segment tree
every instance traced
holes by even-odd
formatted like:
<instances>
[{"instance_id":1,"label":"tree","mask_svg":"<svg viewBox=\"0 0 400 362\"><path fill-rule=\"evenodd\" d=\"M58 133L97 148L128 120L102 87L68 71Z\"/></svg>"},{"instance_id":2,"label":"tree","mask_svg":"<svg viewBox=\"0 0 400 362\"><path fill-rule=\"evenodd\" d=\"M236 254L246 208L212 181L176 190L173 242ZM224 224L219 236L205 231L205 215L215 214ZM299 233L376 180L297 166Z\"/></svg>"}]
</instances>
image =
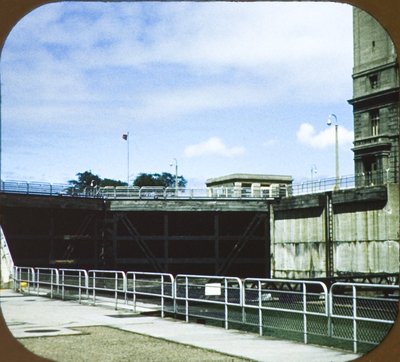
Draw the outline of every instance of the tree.
<instances>
[{"instance_id":1,"label":"tree","mask_svg":"<svg viewBox=\"0 0 400 362\"><path fill-rule=\"evenodd\" d=\"M72 185L71 190L77 192L82 192L86 189L91 187L118 186L125 186L128 184L119 180L108 179L108 178L103 179L89 171L81 172L75 175L79 177L77 180L68 180L69 184Z\"/></svg>"},{"instance_id":2,"label":"tree","mask_svg":"<svg viewBox=\"0 0 400 362\"><path fill-rule=\"evenodd\" d=\"M163 172L162 174L156 173L151 174L143 173L139 174L134 181L134 185L139 187L148 186L175 187L175 176L169 173ZM183 176L178 176L178 187L182 187L182 188L186 186L187 182Z\"/></svg>"},{"instance_id":3,"label":"tree","mask_svg":"<svg viewBox=\"0 0 400 362\"><path fill-rule=\"evenodd\" d=\"M100 185L101 187L108 186L127 186L127 183L119 180L116 180L105 178L101 180Z\"/></svg>"}]
</instances>

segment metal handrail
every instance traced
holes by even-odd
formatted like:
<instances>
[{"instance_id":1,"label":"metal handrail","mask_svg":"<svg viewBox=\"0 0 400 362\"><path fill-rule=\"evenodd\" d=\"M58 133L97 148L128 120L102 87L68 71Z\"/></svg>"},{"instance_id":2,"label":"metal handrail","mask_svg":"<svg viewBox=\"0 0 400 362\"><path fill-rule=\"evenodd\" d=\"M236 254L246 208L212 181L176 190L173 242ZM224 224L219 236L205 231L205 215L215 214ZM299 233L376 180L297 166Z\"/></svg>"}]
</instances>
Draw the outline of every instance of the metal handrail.
<instances>
[{"instance_id":1,"label":"metal handrail","mask_svg":"<svg viewBox=\"0 0 400 362\"><path fill-rule=\"evenodd\" d=\"M185 311L184 313L186 322L189 322L190 313L189 312L191 303L203 303L223 306L224 310L224 316L223 318L225 329L229 329L229 306L242 307L243 305L243 291L242 282L238 277L218 276L213 276L178 274L175 278L175 301L178 302L180 300L185 302ZM229 290L236 289L239 297L237 302L229 300ZM231 287L232 283L239 286L236 288ZM178 308L176 308L175 313L179 314ZM184 293L182 294L180 286L183 288Z\"/></svg>"},{"instance_id":2,"label":"metal handrail","mask_svg":"<svg viewBox=\"0 0 400 362\"><path fill-rule=\"evenodd\" d=\"M59 282L61 287L61 297L63 301L65 298L65 288L78 289L78 298L80 304L82 295L82 290L84 290L87 298L88 298L89 288L89 281L88 272L83 269L65 269L61 268L63 269L59 269L60 274L60 278ZM78 283L77 284L70 281L69 279L77 279ZM81 283L83 279L83 284Z\"/></svg>"},{"instance_id":3,"label":"metal handrail","mask_svg":"<svg viewBox=\"0 0 400 362\"><path fill-rule=\"evenodd\" d=\"M332 285L329 294L329 313L332 318L348 320L352 320L353 337L353 352L358 353L359 331L358 322L372 322L384 324L393 324L394 320L387 315L388 318L364 317L359 314L359 309L361 310L366 307L360 305L361 301L372 306L371 310L377 310L376 305L385 306L389 303L397 307L399 300L398 298L381 297L374 297L368 296L368 292L372 290L389 290L399 292L399 285L385 285L375 284L349 283L337 282ZM335 310L341 310L335 306L341 303L335 303L335 297L345 302L345 303L346 309L351 311L351 315L347 315L344 313L339 313ZM352 290L350 294L344 294L343 290L335 294L335 289L342 289L345 288ZM367 290L367 295L362 295L360 295L363 289ZM388 311L384 309L384 312L380 315L388 314ZM348 300L351 303L346 303Z\"/></svg>"},{"instance_id":4,"label":"metal handrail","mask_svg":"<svg viewBox=\"0 0 400 362\"><path fill-rule=\"evenodd\" d=\"M109 303L113 301L117 310L119 297L123 295L125 300L124 307L129 308L127 295L131 293L134 298L151 296L161 300L161 316L165 317L165 299L170 299L174 306L168 311L175 314L184 314L187 322L193 317L223 321L225 328L229 328L229 322L258 326L260 336L266 328L271 328L268 323L270 318L265 318L265 313L285 314L284 319L289 321L302 319L301 328L293 330L304 335L304 343L308 343L308 336L313 333L330 338L344 339L353 342L353 351L357 353L360 343L379 344L381 336L381 329L388 330L395 320L398 307L399 286L361 283L335 283L328 289L321 281L247 278L243 280L236 277L179 274L174 280L172 274L144 272L129 272L106 270L60 269L48 268L14 267L14 290L30 293L29 284L35 286L52 290L56 287L77 287L74 283L66 282L64 275L78 274L79 280L84 279L84 286L79 285L79 294L82 287L93 292L93 304L96 304L96 292L103 292L102 301ZM350 333L346 332L344 336L339 335L343 328L334 328L341 319L353 322L344 324ZM148 290L138 290L136 284L140 279L147 284ZM377 332L362 324L363 322L378 324ZM373 340L366 340L364 334L369 331L374 334ZM28 289L24 291L20 283L26 281ZM320 326L312 327L316 316ZM286 330L286 326L273 326L272 328ZM47 279L41 280L41 274L47 275ZM375 289L380 292L371 294Z\"/></svg>"},{"instance_id":5,"label":"metal handrail","mask_svg":"<svg viewBox=\"0 0 400 362\"><path fill-rule=\"evenodd\" d=\"M263 310L279 311L303 315L303 340L306 345L308 342L308 329L307 324L308 320L308 316L323 316L328 317L328 290L324 283L317 281L296 280L274 279L266 279L246 278L243 283L244 287L244 307L256 309L259 311L259 335L263 336ZM312 311L307 308L307 299L310 295L314 297L318 295L318 301L321 301L324 305L323 311ZM275 285L282 284L289 284L299 286L300 291L291 291L267 288L263 288L263 283L267 283ZM245 288L248 283L253 286L257 285L256 291L258 292L256 304L247 303L247 292L254 291L254 288ZM274 298L279 299L280 296L289 294L296 302L276 304ZM307 287L320 290L318 294L309 292ZM301 308L295 308L298 304ZM329 324L326 329L329 330Z\"/></svg>"},{"instance_id":6,"label":"metal handrail","mask_svg":"<svg viewBox=\"0 0 400 362\"><path fill-rule=\"evenodd\" d=\"M36 273L35 279L36 283L37 293L39 296L40 287L43 286L50 285L50 295L52 299L53 297L54 291L54 287L56 287L56 293L60 292L59 291L59 284L60 286L59 279L59 270L55 268L45 268L41 267L39 268L35 268ZM45 275L43 279L41 279L41 275Z\"/></svg>"},{"instance_id":7,"label":"metal handrail","mask_svg":"<svg viewBox=\"0 0 400 362\"><path fill-rule=\"evenodd\" d=\"M137 300L138 296L151 297L155 297L160 299L161 309L161 317L164 317L166 308L165 305L166 299L174 301L175 291L174 293L175 283L174 278L172 274L166 273L142 272L126 272L127 284L126 294L127 296L126 300L129 302L128 296L131 295L133 302L134 312L136 312L137 306ZM170 286L170 293L166 292L167 286ZM160 293L156 292L158 285L160 288ZM145 285L146 291L143 290L143 283ZM156 288L154 288L154 283L156 283Z\"/></svg>"},{"instance_id":8,"label":"metal handrail","mask_svg":"<svg viewBox=\"0 0 400 362\"><path fill-rule=\"evenodd\" d=\"M273 199L285 196L293 196L323 192L387 184L391 178L390 174L396 171L387 168L386 170L376 171L351 175L341 176L338 181L334 178L317 179L294 183L291 185L271 185L267 187L254 188L246 187L228 187L192 188L182 188L155 186L145 186L141 187L133 186L107 186L101 187L97 186L84 188L82 191L69 184L55 184L44 182L9 180L0 180L0 192L5 193L10 193L34 195L61 196L113 199L143 199L147 200L154 199L225 199L223 200L236 199L246 200L255 199Z\"/></svg>"},{"instance_id":9,"label":"metal handrail","mask_svg":"<svg viewBox=\"0 0 400 362\"><path fill-rule=\"evenodd\" d=\"M119 308L118 307L118 296L121 292L124 296L125 303L126 301L127 280L126 275L123 271L111 270L88 270L89 279L89 287L92 291L93 304L96 304L96 291L111 292L114 294L115 309ZM99 278L103 282L99 287ZM122 288L118 287L122 280ZM101 276L98 275L101 274ZM90 285L91 281L91 287Z\"/></svg>"}]
</instances>

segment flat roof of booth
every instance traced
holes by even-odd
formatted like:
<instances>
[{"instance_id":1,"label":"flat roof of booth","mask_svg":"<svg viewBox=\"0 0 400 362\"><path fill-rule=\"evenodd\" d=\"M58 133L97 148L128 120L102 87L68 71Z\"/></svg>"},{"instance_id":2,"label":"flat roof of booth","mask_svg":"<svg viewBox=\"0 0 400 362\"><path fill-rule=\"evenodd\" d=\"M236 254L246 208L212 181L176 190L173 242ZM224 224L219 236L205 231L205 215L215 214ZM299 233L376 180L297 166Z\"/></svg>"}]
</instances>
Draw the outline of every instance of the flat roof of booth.
<instances>
[{"instance_id":1,"label":"flat roof of booth","mask_svg":"<svg viewBox=\"0 0 400 362\"><path fill-rule=\"evenodd\" d=\"M286 175L276 175L256 174L238 173L228 175L214 178L206 179L206 187L222 185L230 183L239 182L250 183L273 184L273 183L278 184L292 184L293 180L292 176Z\"/></svg>"}]
</instances>

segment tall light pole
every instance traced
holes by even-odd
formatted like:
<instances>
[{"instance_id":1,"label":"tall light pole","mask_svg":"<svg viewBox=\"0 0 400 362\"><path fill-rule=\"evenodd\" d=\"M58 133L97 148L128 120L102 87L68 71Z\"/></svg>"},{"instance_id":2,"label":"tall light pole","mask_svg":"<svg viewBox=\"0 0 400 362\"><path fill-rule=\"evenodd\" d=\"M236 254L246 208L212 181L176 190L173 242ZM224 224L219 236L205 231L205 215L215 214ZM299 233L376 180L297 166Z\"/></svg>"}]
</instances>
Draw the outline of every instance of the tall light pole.
<instances>
[{"instance_id":1,"label":"tall light pole","mask_svg":"<svg viewBox=\"0 0 400 362\"><path fill-rule=\"evenodd\" d=\"M177 195L178 189L178 163L176 158L173 159L175 163L175 191ZM171 166L173 166L172 162L170 165Z\"/></svg>"},{"instance_id":2,"label":"tall light pole","mask_svg":"<svg viewBox=\"0 0 400 362\"><path fill-rule=\"evenodd\" d=\"M130 176L129 167L129 162L130 164L129 157L129 132L128 132L124 134L123 133L122 137L126 142L127 140L127 184L129 187L129 174Z\"/></svg>"},{"instance_id":3,"label":"tall light pole","mask_svg":"<svg viewBox=\"0 0 400 362\"><path fill-rule=\"evenodd\" d=\"M315 164L313 166L312 164L311 171L311 191L313 194L314 190L314 180L313 175L317 173L317 168Z\"/></svg>"},{"instance_id":4,"label":"tall light pole","mask_svg":"<svg viewBox=\"0 0 400 362\"><path fill-rule=\"evenodd\" d=\"M335 177L336 178L335 185L335 190L339 189L339 159L338 140L338 127L337 116L334 114L330 114L328 118L327 123L328 126L332 125L332 119L334 120L335 126L335 168L336 172Z\"/></svg>"}]
</instances>

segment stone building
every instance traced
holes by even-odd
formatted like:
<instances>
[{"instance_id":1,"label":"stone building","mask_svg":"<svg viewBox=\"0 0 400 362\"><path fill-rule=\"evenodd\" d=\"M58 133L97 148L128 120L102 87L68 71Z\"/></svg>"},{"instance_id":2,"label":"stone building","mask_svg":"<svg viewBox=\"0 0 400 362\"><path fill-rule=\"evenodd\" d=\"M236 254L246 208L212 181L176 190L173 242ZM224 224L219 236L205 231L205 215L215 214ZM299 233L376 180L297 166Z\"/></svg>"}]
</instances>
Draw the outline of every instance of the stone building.
<instances>
[{"instance_id":1,"label":"stone building","mask_svg":"<svg viewBox=\"0 0 400 362\"><path fill-rule=\"evenodd\" d=\"M371 16L358 8L354 8L353 19L354 57L353 80L353 98L348 102L353 106L354 118L354 154L356 181L357 185L360 186L390 182L398 182L399 108L399 77L396 51L393 43L383 27Z\"/></svg>"},{"instance_id":2,"label":"stone building","mask_svg":"<svg viewBox=\"0 0 400 362\"><path fill-rule=\"evenodd\" d=\"M245 174L241 173L238 173L209 179L205 182L210 196L232 196L236 197L241 196L255 196L276 197L280 196L283 197L288 196L290 188L293 181L292 176L286 175Z\"/></svg>"}]
</instances>

